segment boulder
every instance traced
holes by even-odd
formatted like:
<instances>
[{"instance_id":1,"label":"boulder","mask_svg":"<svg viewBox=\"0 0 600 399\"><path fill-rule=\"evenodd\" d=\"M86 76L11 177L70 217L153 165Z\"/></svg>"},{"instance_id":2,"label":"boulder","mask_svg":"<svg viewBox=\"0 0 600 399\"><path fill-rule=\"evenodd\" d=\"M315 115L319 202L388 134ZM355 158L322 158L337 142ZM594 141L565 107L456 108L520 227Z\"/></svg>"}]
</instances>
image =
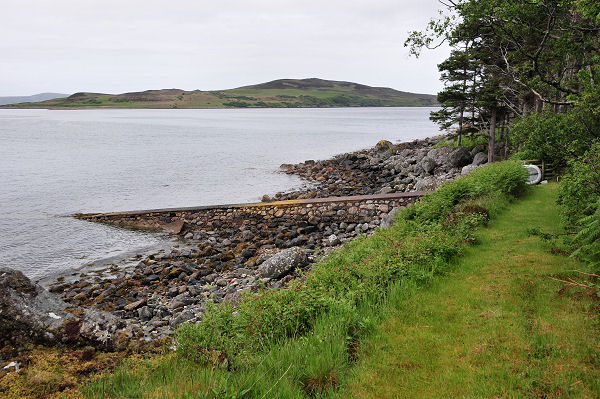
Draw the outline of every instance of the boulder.
<instances>
[{"instance_id":1,"label":"boulder","mask_svg":"<svg viewBox=\"0 0 600 399\"><path fill-rule=\"evenodd\" d=\"M425 156L421 161L421 167L423 168L426 173L430 173L434 170L437 165L435 160L427 156Z\"/></svg>"},{"instance_id":2,"label":"boulder","mask_svg":"<svg viewBox=\"0 0 600 399\"><path fill-rule=\"evenodd\" d=\"M478 166L474 164L470 164L463 167L461 171L461 175L463 175L463 176L468 174L473 170L477 168Z\"/></svg>"},{"instance_id":3,"label":"boulder","mask_svg":"<svg viewBox=\"0 0 600 399\"><path fill-rule=\"evenodd\" d=\"M460 168L471 163L472 159L470 152L465 147L460 147L455 150L449 154L448 159L449 162L452 167Z\"/></svg>"},{"instance_id":4,"label":"boulder","mask_svg":"<svg viewBox=\"0 0 600 399\"><path fill-rule=\"evenodd\" d=\"M433 191L439 185L439 181L433 176L426 176L426 177L418 180L414 187L415 192L416 191Z\"/></svg>"},{"instance_id":5,"label":"boulder","mask_svg":"<svg viewBox=\"0 0 600 399\"><path fill-rule=\"evenodd\" d=\"M395 207L397 208L392 209L387 215L382 218L380 225L381 227L386 228L392 226L395 220L397 213L403 208L399 207Z\"/></svg>"},{"instance_id":6,"label":"boulder","mask_svg":"<svg viewBox=\"0 0 600 399\"><path fill-rule=\"evenodd\" d=\"M483 152L485 149L484 145L478 144L471 149L470 153L473 157L480 152Z\"/></svg>"},{"instance_id":7,"label":"boulder","mask_svg":"<svg viewBox=\"0 0 600 399\"><path fill-rule=\"evenodd\" d=\"M455 149L451 146L446 146L444 147L431 149L427 154L426 156L432 159L436 162L437 165L444 165L448 163L448 157L451 152Z\"/></svg>"},{"instance_id":8,"label":"boulder","mask_svg":"<svg viewBox=\"0 0 600 399\"><path fill-rule=\"evenodd\" d=\"M327 245L330 246L336 246L341 244L341 242L337 235L333 234L331 234L327 239Z\"/></svg>"},{"instance_id":9,"label":"boulder","mask_svg":"<svg viewBox=\"0 0 600 399\"><path fill-rule=\"evenodd\" d=\"M479 152L474 156L472 164L476 166L479 166L484 164L487 163L488 159L488 157L486 153L484 152Z\"/></svg>"},{"instance_id":10,"label":"boulder","mask_svg":"<svg viewBox=\"0 0 600 399\"><path fill-rule=\"evenodd\" d=\"M375 149L375 151L380 152L392 151L393 149L393 144L390 142L386 140L381 140L376 144Z\"/></svg>"},{"instance_id":11,"label":"boulder","mask_svg":"<svg viewBox=\"0 0 600 399\"><path fill-rule=\"evenodd\" d=\"M113 343L113 337L124 325L123 321L106 312L101 312L88 309L78 309L77 316L66 310L72 306L40 286L31 282L22 272L7 268L0 268L0 346L24 344L31 342L58 342L111 347Z\"/></svg>"},{"instance_id":12,"label":"boulder","mask_svg":"<svg viewBox=\"0 0 600 399\"><path fill-rule=\"evenodd\" d=\"M301 249L297 247L291 247L276 254L261 264L258 269L259 274L264 278L271 278L276 279L283 276L296 268L301 266L305 257Z\"/></svg>"}]
</instances>

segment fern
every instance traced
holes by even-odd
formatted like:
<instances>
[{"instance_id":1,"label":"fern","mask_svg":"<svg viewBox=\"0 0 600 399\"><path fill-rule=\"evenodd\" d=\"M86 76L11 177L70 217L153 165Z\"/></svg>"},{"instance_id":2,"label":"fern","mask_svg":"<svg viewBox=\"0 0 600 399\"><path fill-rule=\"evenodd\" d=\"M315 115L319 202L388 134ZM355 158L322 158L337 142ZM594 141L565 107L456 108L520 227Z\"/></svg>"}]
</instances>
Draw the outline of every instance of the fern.
<instances>
[{"instance_id":1,"label":"fern","mask_svg":"<svg viewBox=\"0 0 600 399\"><path fill-rule=\"evenodd\" d=\"M600 201L598 201L595 206L596 208L595 212L591 215L581 219L581 223L582 227L575 237L574 242L579 246L577 250L573 252L572 256L577 257L595 266L600 265Z\"/></svg>"}]
</instances>

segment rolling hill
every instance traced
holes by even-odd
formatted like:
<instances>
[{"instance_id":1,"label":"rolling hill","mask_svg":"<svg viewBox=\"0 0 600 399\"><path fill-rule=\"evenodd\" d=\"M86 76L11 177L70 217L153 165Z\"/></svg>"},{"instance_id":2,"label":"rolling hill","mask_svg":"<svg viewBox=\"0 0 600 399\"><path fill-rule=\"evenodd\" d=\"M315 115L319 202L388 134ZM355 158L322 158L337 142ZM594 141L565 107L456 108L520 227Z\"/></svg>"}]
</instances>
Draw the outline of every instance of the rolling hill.
<instances>
[{"instance_id":1,"label":"rolling hill","mask_svg":"<svg viewBox=\"0 0 600 399\"><path fill-rule=\"evenodd\" d=\"M14 108L88 108L93 107L116 108L275 108L318 107L357 107L430 106L437 105L436 96L427 94L418 94L399 91L390 88L374 87L348 82L325 80L312 78L310 79L282 79L260 84L225 90L211 91L170 89L156 90L118 94L111 94L80 92L64 98L32 103L11 104L3 107Z\"/></svg>"},{"instance_id":2,"label":"rolling hill","mask_svg":"<svg viewBox=\"0 0 600 399\"><path fill-rule=\"evenodd\" d=\"M69 96L69 94L53 93L41 93L36 95L26 96L16 96L0 97L0 105L5 105L9 104L22 103L38 102L43 101L59 98L65 98Z\"/></svg>"}]
</instances>

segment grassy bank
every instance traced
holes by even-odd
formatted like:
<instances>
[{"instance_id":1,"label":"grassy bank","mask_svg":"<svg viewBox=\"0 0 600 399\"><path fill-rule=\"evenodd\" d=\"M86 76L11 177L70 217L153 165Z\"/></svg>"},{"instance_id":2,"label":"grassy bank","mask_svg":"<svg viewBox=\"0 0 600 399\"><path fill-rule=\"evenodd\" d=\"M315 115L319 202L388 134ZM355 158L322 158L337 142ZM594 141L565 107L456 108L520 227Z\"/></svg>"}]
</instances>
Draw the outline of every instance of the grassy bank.
<instances>
[{"instance_id":1,"label":"grassy bank","mask_svg":"<svg viewBox=\"0 0 600 399\"><path fill-rule=\"evenodd\" d=\"M560 233L558 208L555 204L557 185L536 187L525 199L514 204L488 227L478 233L478 245L467 249L449 276L434 280L430 287L410 295L391 295L391 315L364 344L359 352L360 364L343 383L344 387L334 397L383 398L409 397L414 398L465 397L481 398L544 397L567 397L590 398L600 396L600 344L597 291L560 282L555 279L585 282L590 277L572 270L592 273L597 272L561 254L556 242L548 243L526 233L528 229L537 228L550 233Z\"/></svg>"},{"instance_id":2,"label":"grassy bank","mask_svg":"<svg viewBox=\"0 0 600 399\"><path fill-rule=\"evenodd\" d=\"M213 397L224 398L247 397L278 397L285 398L320 397L336 392L360 358L358 351L364 341L382 321L389 319L391 309L388 305L394 297L407 295L419 287L423 287L453 268L454 260L474 238L475 228L498 214L514 196L523 191L525 178L522 167L515 163L503 163L481 168L468 176L446 185L414 206L401 212L393 228L380 230L371 237L358 240L316 265L305 278L291 283L284 289L246 294L238 305L223 304L208 308L201 324L181 328L177 335L177 353L125 364L112 374L96 379L83 388L88 397Z\"/></svg>"}]
</instances>

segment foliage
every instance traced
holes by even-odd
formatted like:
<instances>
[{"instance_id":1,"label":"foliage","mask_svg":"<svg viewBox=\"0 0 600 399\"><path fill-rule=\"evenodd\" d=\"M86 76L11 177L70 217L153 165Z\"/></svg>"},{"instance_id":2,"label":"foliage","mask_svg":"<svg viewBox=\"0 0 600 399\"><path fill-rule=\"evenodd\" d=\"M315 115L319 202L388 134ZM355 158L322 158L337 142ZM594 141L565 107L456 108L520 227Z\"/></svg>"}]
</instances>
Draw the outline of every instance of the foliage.
<instances>
[{"instance_id":1,"label":"foliage","mask_svg":"<svg viewBox=\"0 0 600 399\"><path fill-rule=\"evenodd\" d=\"M526 159L540 159L553 162L563 166L567 164L569 160L584 153L592 139L574 112L555 114L548 112L537 114L532 114L519 120L513 124L512 129L513 138L519 145L519 149L523 152Z\"/></svg>"},{"instance_id":2,"label":"foliage","mask_svg":"<svg viewBox=\"0 0 600 399\"><path fill-rule=\"evenodd\" d=\"M561 212L567 225L576 225L581 218L593 214L598 200L600 200L600 142L596 142L584 155L570 164L570 168L561 181L561 191L559 197L559 203L561 206Z\"/></svg>"},{"instance_id":3,"label":"foliage","mask_svg":"<svg viewBox=\"0 0 600 399\"><path fill-rule=\"evenodd\" d=\"M424 32L412 32L405 44L417 56L423 47L432 48L446 42L453 48L450 57L438 66L446 86L438 96L443 108L431 116L443 129L468 122L474 125L480 131L488 126L492 137L495 132L494 125L515 118L524 118L516 125L519 135L514 142L525 145L521 150L536 158L558 157L554 160L564 164L572 154L579 155L578 148L587 146L590 137L598 137L600 129L600 89L597 83L600 77L599 59L600 43L600 6L593 0L536 0L461 0L441 3L447 8L439 18L431 20ZM564 117L550 115L568 112ZM545 115L526 115L546 111ZM572 140L578 140L570 149Z\"/></svg>"},{"instance_id":4,"label":"foliage","mask_svg":"<svg viewBox=\"0 0 600 399\"><path fill-rule=\"evenodd\" d=\"M571 255L586 261L595 267L600 266L600 200L594 205L595 212L591 215L581 219L580 223L582 227L574 238L574 244L578 246L577 250Z\"/></svg>"}]
</instances>

